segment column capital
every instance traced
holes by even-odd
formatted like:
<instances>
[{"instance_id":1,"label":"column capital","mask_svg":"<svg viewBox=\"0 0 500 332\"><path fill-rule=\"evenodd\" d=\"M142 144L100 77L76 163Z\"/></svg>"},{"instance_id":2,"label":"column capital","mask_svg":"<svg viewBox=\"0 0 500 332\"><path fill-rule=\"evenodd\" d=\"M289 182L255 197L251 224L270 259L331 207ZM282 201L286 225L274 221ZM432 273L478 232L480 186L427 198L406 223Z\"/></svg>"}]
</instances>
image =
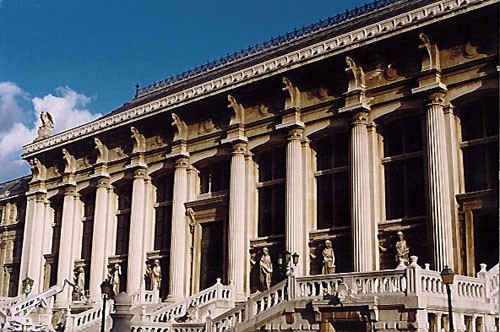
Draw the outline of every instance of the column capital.
<instances>
[{"instance_id":1,"label":"column capital","mask_svg":"<svg viewBox=\"0 0 500 332\"><path fill-rule=\"evenodd\" d=\"M96 186L98 188L109 188L109 184L110 184L109 178L105 177L101 177L97 179Z\"/></svg>"},{"instance_id":2,"label":"column capital","mask_svg":"<svg viewBox=\"0 0 500 332\"><path fill-rule=\"evenodd\" d=\"M445 102L446 90L439 89L435 89L437 90L432 91L431 90L426 98L426 106L430 107L431 106L439 106L443 107L445 106Z\"/></svg>"},{"instance_id":3,"label":"column capital","mask_svg":"<svg viewBox=\"0 0 500 332\"><path fill-rule=\"evenodd\" d=\"M66 185L64 188L64 195L67 196L77 196L76 187L77 186L69 184L71 185Z\"/></svg>"},{"instance_id":4,"label":"column capital","mask_svg":"<svg viewBox=\"0 0 500 332\"><path fill-rule=\"evenodd\" d=\"M134 179L141 178L145 178L147 174L147 169L142 167L134 170Z\"/></svg>"},{"instance_id":5,"label":"column capital","mask_svg":"<svg viewBox=\"0 0 500 332\"><path fill-rule=\"evenodd\" d=\"M188 158L185 156L181 156L175 160L175 165L174 165L176 169L179 168L188 168L189 166L189 158Z\"/></svg>"},{"instance_id":6,"label":"column capital","mask_svg":"<svg viewBox=\"0 0 500 332\"><path fill-rule=\"evenodd\" d=\"M301 141L303 138L304 129L300 127L297 127L292 129L288 132L287 139L289 141Z\"/></svg>"},{"instance_id":7,"label":"column capital","mask_svg":"<svg viewBox=\"0 0 500 332\"><path fill-rule=\"evenodd\" d=\"M234 144L233 143L231 150L232 155L242 154L246 154L247 150L247 143L245 142L238 142Z\"/></svg>"},{"instance_id":8,"label":"column capital","mask_svg":"<svg viewBox=\"0 0 500 332\"><path fill-rule=\"evenodd\" d=\"M360 110L353 113L351 125L354 126L359 125L363 125L367 126L369 123L368 119L369 117L369 112L365 110Z\"/></svg>"}]
</instances>

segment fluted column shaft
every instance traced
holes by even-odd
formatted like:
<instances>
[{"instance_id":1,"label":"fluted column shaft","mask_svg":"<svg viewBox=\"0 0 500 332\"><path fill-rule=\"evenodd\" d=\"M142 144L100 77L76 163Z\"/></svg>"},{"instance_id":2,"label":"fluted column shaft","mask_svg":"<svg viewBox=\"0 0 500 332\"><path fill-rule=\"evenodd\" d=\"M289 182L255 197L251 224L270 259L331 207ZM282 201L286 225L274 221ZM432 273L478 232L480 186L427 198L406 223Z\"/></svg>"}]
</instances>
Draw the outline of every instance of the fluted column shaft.
<instances>
[{"instance_id":1,"label":"fluted column shaft","mask_svg":"<svg viewBox=\"0 0 500 332\"><path fill-rule=\"evenodd\" d=\"M73 281L73 255L72 251L73 245L73 234L75 230L75 207L77 195L75 186L70 185L65 188L63 201L63 205L61 231L60 244L58 256L57 275L57 284L61 286L66 278L69 281ZM67 307L71 301L71 287L65 287L63 291L56 295L55 307Z\"/></svg>"},{"instance_id":2,"label":"fluted column shaft","mask_svg":"<svg viewBox=\"0 0 500 332\"><path fill-rule=\"evenodd\" d=\"M127 292L131 293L136 291L140 288L143 274L144 261L145 261L143 246L144 232L144 225L146 202L145 181L146 173L146 169L140 168L135 170L132 188L131 216L130 223L129 248L128 254L127 281Z\"/></svg>"},{"instance_id":3,"label":"fluted column shaft","mask_svg":"<svg viewBox=\"0 0 500 332\"><path fill-rule=\"evenodd\" d=\"M292 253L296 253L300 254L299 262L296 268L296 275L303 275L305 266L304 261L304 248L305 236L304 231L305 227L305 223L303 219L303 184L302 145L303 128L295 128L288 133L288 142L286 148L286 228L286 249Z\"/></svg>"},{"instance_id":4,"label":"fluted column shaft","mask_svg":"<svg viewBox=\"0 0 500 332\"><path fill-rule=\"evenodd\" d=\"M186 246L188 234L187 224L185 220L185 209L184 204L187 200L188 188L187 174L188 162L188 158L178 158L175 165L174 182L174 189L172 201L172 220L171 239L170 262L170 273L169 298L173 301L177 300L185 296L186 288L185 274L186 270L186 259L188 255Z\"/></svg>"},{"instance_id":5,"label":"fluted column shaft","mask_svg":"<svg viewBox=\"0 0 500 332\"><path fill-rule=\"evenodd\" d=\"M43 225L45 221L45 193L37 193L28 197L27 202L25 227L22 252L22 260L20 270L19 290L22 288L21 282L24 278L29 277L34 280L32 292L41 292L43 289L43 267L42 265L43 259L42 255L43 251L43 236L40 236L40 229L43 229Z\"/></svg>"},{"instance_id":6,"label":"fluted column shaft","mask_svg":"<svg viewBox=\"0 0 500 332\"><path fill-rule=\"evenodd\" d=\"M353 241L353 249L354 271L359 272L369 271L373 270L373 255L372 244L373 238L370 214L369 156L368 146L369 146L367 123L368 112L356 112L353 118L351 133L351 207L351 222Z\"/></svg>"},{"instance_id":7,"label":"fluted column shaft","mask_svg":"<svg viewBox=\"0 0 500 332\"><path fill-rule=\"evenodd\" d=\"M101 296L100 284L107 277L106 258L106 227L108 212L108 198L109 178L101 178L97 180L97 185L95 199L95 205L93 229L93 235L91 257L90 275L89 280L90 298L97 301Z\"/></svg>"},{"instance_id":8,"label":"fluted column shaft","mask_svg":"<svg viewBox=\"0 0 500 332\"><path fill-rule=\"evenodd\" d=\"M245 182L246 178L245 173L245 163L246 143L238 143L233 146L231 161L229 197L229 229L228 244L229 248L228 271L229 279L233 283L237 298L243 300L245 297L244 280L244 274L246 265L245 254L246 243L245 238Z\"/></svg>"},{"instance_id":9,"label":"fluted column shaft","mask_svg":"<svg viewBox=\"0 0 500 332\"><path fill-rule=\"evenodd\" d=\"M444 114L444 92L437 92L430 95L427 106L426 117L427 153L428 177L429 211L429 217L432 231L433 241L433 250L434 266L435 270L440 271L447 265L452 267L454 263L453 256L453 241L450 193L449 188L449 177L447 160L446 141L446 130Z\"/></svg>"}]
</instances>

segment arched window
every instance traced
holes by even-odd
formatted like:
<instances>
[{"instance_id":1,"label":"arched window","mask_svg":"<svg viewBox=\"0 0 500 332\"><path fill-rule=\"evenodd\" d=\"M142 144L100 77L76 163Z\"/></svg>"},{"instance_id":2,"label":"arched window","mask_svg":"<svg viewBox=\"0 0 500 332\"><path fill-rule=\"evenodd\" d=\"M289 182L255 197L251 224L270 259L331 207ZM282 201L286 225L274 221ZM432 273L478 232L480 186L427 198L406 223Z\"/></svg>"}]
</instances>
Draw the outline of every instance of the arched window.
<instances>
[{"instance_id":1,"label":"arched window","mask_svg":"<svg viewBox=\"0 0 500 332\"><path fill-rule=\"evenodd\" d=\"M319 139L314 145L316 152L316 161L317 165L315 174L317 189L317 229L323 229L350 225L350 209L348 159L348 141L349 137L347 133L339 134Z\"/></svg>"}]
</instances>

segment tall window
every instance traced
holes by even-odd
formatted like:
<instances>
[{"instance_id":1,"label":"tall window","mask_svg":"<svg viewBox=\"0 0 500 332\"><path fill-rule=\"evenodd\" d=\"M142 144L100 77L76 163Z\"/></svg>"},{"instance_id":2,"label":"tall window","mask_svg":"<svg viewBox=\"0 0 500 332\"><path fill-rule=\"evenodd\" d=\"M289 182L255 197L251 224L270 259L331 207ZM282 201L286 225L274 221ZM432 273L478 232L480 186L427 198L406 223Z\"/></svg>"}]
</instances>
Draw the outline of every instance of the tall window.
<instances>
[{"instance_id":1,"label":"tall window","mask_svg":"<svg viewBox=\"0 0 500 332\"><path fill-rule=\"evenodd\" d=\"M118 201L117 222L116 245L116 250L115 254L120 255L127 254L128 248L129 237L130 227L131 205L132 193L132 185L128 184L123 186L118 189Z\"/></svg>"},{"instance_id":2,"label":"tall window","mask_svg":"<svg viewBox=\"0 0 500 332\"><path fill-rule=\"evenodd\" d=\"M348 134L340 134L320 139L315 144L317 167L316 173L317 195L317 221L318 229L322 229L350 225L349 184L348 161Z\"/></svg>"},{"instance_id":3,"label":"tall window","mask_svg":"<svg viewBox=\"0 0 500 332\"><path fill-rule=\"evenodd\" d=\"M159 250L170 249L171 227L172 204L173 190L173 178L170 174L158 178L155 182L157 195L155 207L155 230L154 249Z\"/></svg>"},{"instance_id":4,"label":"tall window","mask_svg":"<svg viewBox=\"0 0 500 332\"><path fill-rule=\"evenodd\" d=\"M499 106L497 97L488 97L466 105L461 110L460 114L461 118L462 140L461 146L463 154L465 185L465 192L471 192L489 189L498 188L498 150Z\"/></svg>"},{"instance_id":5,"label":"tall window","mask_svg":"<svg viewBox=\"0 0 500 332\"><path fill-rule=\"evenodd\" d=\"M48 276L49 280L49 286L53 286L57 284L58 257L59 253L60 246L61 232L62 220L63 208L63 204L62 200L58 200L53 203L54 215L53 229L52 236L52 242L51 253L53 257L53 261L50 267L50 275Z\"/></svg>"},{"instance_id":6,"label":"tall window","mask_svg":"<svg viewBox=\"0 0 500 332\"><path fill-rule=\"evenodd\" d=\"M384 156L383 161L385 176L385 189L386 219L392 219L421 216L425 215L425 180L423 159L422 126L422 121L420 117L415 116L391 122L383 128Z\"/></svg>"},{"instance_id":7,"label":"tall window","mask_svg":"<svg viewBox=\"0 0 500 332\"><path fill-rule=\"evenodd\" d=\"M286 152L284 147L277 147L261 153L258 157L259 173L258 193L259 201L259 217L258 236L280 235L285 233L285 186L286 164Z\"/></svg>"},{"instance_id":8,"label":"tall window","mask_svg":"<svg viewBox=\"0 0 500 332\"><path fill-rule=\"evenodd\" d=\"M228 161L221 161L221 162L217 162L201 168L199 173L200 179L200 193L202 194L211 192L211 193L229 189L229 170L230 166Z\"/></svg>"},{"instance_id":9,"label":"tall window","mask_svg":"<svg viewBox=\"0 0 500 332\"><path fill-rule=\"evenodd\" d=\"M83 223L82 246L81 254L81 258L85 260L90 260L91 256L92 246L93 225L94 219L95 198L95 194L88 194L83 197L82 200L84 203L84 216L82 221Z\"/></svg>"}]
</instances>

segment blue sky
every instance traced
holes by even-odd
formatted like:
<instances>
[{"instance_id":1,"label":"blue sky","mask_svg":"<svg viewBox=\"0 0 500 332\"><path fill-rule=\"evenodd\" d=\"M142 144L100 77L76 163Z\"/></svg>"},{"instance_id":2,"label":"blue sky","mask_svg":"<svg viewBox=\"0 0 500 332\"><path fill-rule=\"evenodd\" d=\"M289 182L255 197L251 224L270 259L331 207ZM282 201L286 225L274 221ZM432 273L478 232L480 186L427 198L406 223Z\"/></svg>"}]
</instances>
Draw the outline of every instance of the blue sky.
<instances>
[{"instance_id":1,"label":"blue sky","mask_svg":"<svg viewBox=\"0 0 500 332\"><path fill-rule=\"evenodd\" d=\"M40 111L48 111L55 117L55 133L70 128L109 112L133 98L136 83L144 86L239 50L355 7L363 5L366 1L314 0L194 1L142 0L0 0L0 166L0 182L30 173L28 164L20 159L21 146L35 139Z\"/></svg>"}]
</instances>

